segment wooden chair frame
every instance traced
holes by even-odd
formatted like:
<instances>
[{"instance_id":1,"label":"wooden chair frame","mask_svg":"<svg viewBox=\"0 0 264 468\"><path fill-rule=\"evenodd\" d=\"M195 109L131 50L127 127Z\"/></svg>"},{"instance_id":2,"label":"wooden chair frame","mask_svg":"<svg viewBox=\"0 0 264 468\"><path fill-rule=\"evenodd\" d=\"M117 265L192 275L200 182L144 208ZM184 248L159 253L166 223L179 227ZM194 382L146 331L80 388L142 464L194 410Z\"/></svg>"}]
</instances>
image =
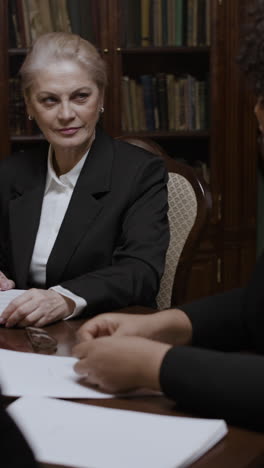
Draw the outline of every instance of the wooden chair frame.
<instances>
[{"instance_id":1,"label":"wooden chair frame","mask_svg":"<svg viewBox=\"0 0 264 468\"><path fill-rule=\"evenodd\" d=\"M192 167L178 161L169 156L162 147L152 140L145 138L144 139L125 136L121 136L116 138L118 139L140 147L154 154L162 157L169 172L177 173L186 178L191 185L195 193L197 202L197 213L196 218L185 243L177 266L174 278L171 299L171 307L184 303L187 299L188 280L190 275L192 264L203 234L207 225L211 209L212 203L211 195L207 184L197 173Z\"/></svg>"}]
</instances>

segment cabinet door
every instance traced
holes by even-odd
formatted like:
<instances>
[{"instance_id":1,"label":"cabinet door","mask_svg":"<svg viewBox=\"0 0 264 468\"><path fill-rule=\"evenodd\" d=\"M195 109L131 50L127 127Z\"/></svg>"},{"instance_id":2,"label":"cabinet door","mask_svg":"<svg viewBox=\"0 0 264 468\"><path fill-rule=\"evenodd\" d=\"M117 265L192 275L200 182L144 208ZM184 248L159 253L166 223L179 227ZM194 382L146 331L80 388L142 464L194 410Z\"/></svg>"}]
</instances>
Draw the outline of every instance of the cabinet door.
<instances>
[{"instance_id":1,"label":"cabinet door","mask_svg":"<svg viewBox=\"0 0 264 468\"><path fill-rule=\"evenodd\" d=\"M255 98L246 79L237 62L236 58L239 52L242 27L245 21L245 12L251 2L244 0L223 0L217 4L218 23L214 25L217 35L214 41L215 56L211 59L215 62L213 67L214 73L211 112L212 116L211 147L211 186L215 200L213 213L214 219L219 218L219 230L215 234L225 253L223 257L223 285L225 289L242 285L249 276L256 257L256 219L257 197L257 125L253 111Z\"/></svg>"},{"instance_id":2,"label":"cabinet door","mask_svg":"<svg viewBox=\"0 0 264 468\"><path fill-rule=\"evenodd\" d=\"M187 288L187 297L186 301L191 301L199 298L205 296L212 295L221 290L222 277L221 276L222 261L222 257L215 254L208 256L200 256L193 264L191 270Z\"/></svg>"}]
</instances>

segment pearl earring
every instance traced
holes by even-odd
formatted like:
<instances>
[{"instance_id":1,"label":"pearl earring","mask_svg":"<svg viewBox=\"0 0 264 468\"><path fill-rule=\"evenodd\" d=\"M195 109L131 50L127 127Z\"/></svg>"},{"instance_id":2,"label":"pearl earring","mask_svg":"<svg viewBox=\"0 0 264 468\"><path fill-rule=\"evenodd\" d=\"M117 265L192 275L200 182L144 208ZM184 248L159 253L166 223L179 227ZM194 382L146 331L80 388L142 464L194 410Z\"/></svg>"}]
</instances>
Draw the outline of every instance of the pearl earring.
<instances>
[{"instance_id":1,"label":"pearl earring","mask_svg":"<svg viewBox=\"0 0 264 468\"><path fill-rule=\"evenodd\" d=\"M100 113L104 113L104 107L101 107L100 109Z\"/></svg>"},{"instance_id":2,"label":"pearl earring","mask_svg":"<svg viewBox=\"0 0 264 468\"><path fill-rule=\"evenodd\" d=\"M28 120L32 121L33 119L34 118L30 115L28 115Z\"/></svg>"}]
</instances>

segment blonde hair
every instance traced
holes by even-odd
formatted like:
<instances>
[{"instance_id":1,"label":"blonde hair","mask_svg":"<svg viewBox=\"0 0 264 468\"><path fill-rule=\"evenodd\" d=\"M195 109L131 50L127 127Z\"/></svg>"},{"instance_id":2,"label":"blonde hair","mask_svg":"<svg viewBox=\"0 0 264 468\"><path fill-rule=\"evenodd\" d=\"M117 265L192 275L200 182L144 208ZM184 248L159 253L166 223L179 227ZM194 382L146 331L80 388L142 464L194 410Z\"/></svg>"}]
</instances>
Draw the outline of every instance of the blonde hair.
<instances>
[{"instance_id":1,"label":"blonde hair","mask_svg":"<svg viewBox=\"0 0 264 468\"><path fill-rule=\"evenodd\" d=\"M75 34L60 32L52 32L40 36L33 44L25 59L20 70L20 75L22 83L22 88L25 95L29 96L31 87L36 74L52 63L64 60L70 60L82 66L97 85L100 91L103 92L107 84L107 80L106 63L101 57L94 45Z\"/></svg>"}]
</instances>

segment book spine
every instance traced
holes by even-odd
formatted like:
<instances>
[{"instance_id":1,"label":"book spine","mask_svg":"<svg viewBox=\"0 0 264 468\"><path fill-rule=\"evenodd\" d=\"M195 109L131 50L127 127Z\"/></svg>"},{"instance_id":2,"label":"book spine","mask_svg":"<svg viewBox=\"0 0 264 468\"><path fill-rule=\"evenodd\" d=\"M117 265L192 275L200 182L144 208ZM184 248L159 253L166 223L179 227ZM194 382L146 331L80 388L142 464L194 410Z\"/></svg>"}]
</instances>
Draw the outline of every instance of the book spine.
<instances>
[{"instance_id":1,"label":"book spine","mask_svg":"<svg viewBox=\"0 0 264 468\"><path fill-rule=\"evenodd\" d=\"M136 92L137 104L139 123L139 129L140 131L144 131L147 130L146 123L146 118L145 113L144 106L143 89L141 84L137 82L136 85Z\"/></svg>"},{"instance_id":2,"label":"book spine","mask_svg":"<svg viewBox=\"0 0 264 468\"><path fill-rule=\"evenodd\" d=\"M195 111L196 109L195 116L195 130L201 130L201 109L199 99L199 91L200 81L196 80L195 83Z\"/></svg>"},{"instance_id":3,"label":"book spine","mask_svg":"<svg viewBox=\"0 0 264 468\"><path fill-rule=\"evenodd\" d=\"M136 87L136 83L135 79L130 78L129 83L129 92L130 102L132 121L132 127L133 131L138 131L139 129L139 122L137 104Z\"/></svg>"},{"instance_id":4,"label":"book spine","mask_svg":"<svg viewBox=\"0 0 264 468\"><path fill-rule=\"evenodd\" d=\"M71 29L74 34L76 34L80 35L81 31L80 11L80 5L79 0L67 0L67 8L71 26Z\"/></svg>"},{"instance_id":5,"label":"book spine","mask_svg":"<svg viewBox=\"0 0 264 468\"><path fill-rule=\"evenodd\" d=\"M16 0L16 7L15 5L16 16L17 28L18 28L21 46L22 47L24 48L28 46L26 33L25 16L24 5L20 0Z\"/></svg>"},{"instance_id":6,"label":"book spine","mask_svg":"<svg viewBox=\"0 0 264 468\"><path fill-rule=\"evenodd\" d=\"M132 120L132 116L130 104L131 100L130 99L129 78L128 76L123 76L122 79L122 113L123 118L122 121L122 130L124 131L128 131L132 132L133 128Z\"/></svg>"},{"instance_id":7,"label":"book spine","mask_svg":"<svg viewBox=\"0 0 264 468\"><path fill-rule=\"evenodd\" d=\"M183 77L179 79L179 125L178 129L181 130L186 130L187 128L187 118L186 99L186 79L187 78Z\"/></svg>"},{"instance_id":8,"label":"book spine","mask_svg":"<svg viewBox=\"0 0 264 468\"><path fill-rule=\"evenodd\" d=\"M189 130L195 130L196 126L195 121L196 123L196 115L195 96L195 83L196 81L194 77L190 75L188 75L188 98L189 118L189 124L188 126Z\"/></svg>"},{"instance_id":9,"label":"book spine","mask_svg":"<svg viewBox=\"0 0 264 468\"><path fill-rule=\"evenodd\" d=\"M211 0L206 0L206 10L205 14L206 32L206 45L208 45L209 46L211 42Z\"/></svg>"},{"instance_id":10,"label":"book spine","mask_svg":"<svg viewBox=\"0 0 264 468\"><path fill-rule=\"evenodd\" d=\"M167 7L168 27L168 40L167 45L170 46L175 46L176 38L175 34L176 32L176 26L175 22L176 18L175 7L175 0L167 0Z\"/></svg>"},{"instance_id":11,"label":"book spine","mask_svg":"<svg viewBox=\"0 0 264 468\"><path fill-rule=\"evenodd\" d=\"M158 111L159 119L159 126L160 130L167 130L168 128L168 110L167 91L167 87L166 74L164 73L159 73L156 75L157 83L157 88L156 86L157 92Z\"/></svg>"},{"instance_id":12,"label":"book spine","mask_svg":"<svg viewBox=\"0 0 264 468\"><path fill-rule=\"evenodd\" d=\"M180 128L180 78L177 76L175 76L174 85L174 98L173 102L174 106L174 114L175 130L179 130Z\"/></svg>"},{"instance_id":13,"label":"book spine","mask_svg":"<svg viewBox=\"0 0 264 468\"><path fill-rule=\"evenodd\" d=\"M153 88L152 76L150 75L145 74L140 76L140 80L143 88L143 96L145 112L147 130L150 131L154 131L155 129L154 103Z\"/></svg>"},{"instance_id":14,"label":"book spine","mask_svg":"<svg viewBox=\"0 0 264 468\"><path fill-rule=\"evenodd\" d=\"M192 23L192 46L197 46L197 36L198 18L198 0L193 0L193 4Z\"/></svg>"},{"instance_id":15,"label":"book spine","mask_svg":"<svg viewBox=\"0 0 264 468\"><path fill-rule=\"evenodd\" d=\"M8 12L9 32L9 46L12 47L18 48L22 47L22 44L19 30L18 25L17 16L18 18L16 7L16 0L10 0L8 4Z\"/></svg>"},{"instance_id":16,"label":"book spine","mask_svg":"<svg viewBox=\"0 0 264 468\"><path fill-rule=\"evenodd\" d=\"M182 45L188 45L188 0L182 0L181 7L182 5Z\"/></svg>"},{"instance_id":17,"label":"book spine","mask_svg":"<svg viewBox=\"0 0 264 468\"><path fill-rule=\"evenodd\" d=\"M193 6L194 4L194 0L187 0L187 40L186 45L188 46L192 46L193 44L193 28L194 14L194 10Z\"/></svg>"},{"instance_id":18,"label":"book spine","mask_svg":"<svg viewBox=\"0 0 264 468\"><path fill-rule=\"evenodd\" d=\"M162 44L163 46L167 46L168 44L168 19L167 2L166 0L162 0L161 7L161 12L162 36Z\"/></svg>"},{"instance_id":19,"label":"book spine","mask_svg":"<svg viewBox=\"0 0 264 468\"><path fill-rule=\"evenodd\" d=\"M174 8L173 6L174 26L175 24L174 29L175 30L174 35L174 45L177 46L182 46L183 44L183 0L173 0Z\"/></svg>"},{"instance_id":20,"label":"book spine","mask_svg":"<svg viewBox=\"0 0 264 468\"><path fill-rule=\"evenodd\" d=\"M206 36L206 0L198 0L197 22L197 44L201 46L202 45L206 45L207 41Z\"/></svg>"},{"instance_id":21,"label":"book spine","mask_svg":"<svg viewBox=\"0 0 264 468\"><path fill-rule=\"evenodd\" d=\"M27 7L28 21L28 26L30 30L31 40L32 42L43 32L41 15L39 9L38 0L26 0Z\"/></svg>"},{"instance_id":22,"label":"book spine","mask_svg":"<svg viewBox=\"0 0 264 468\"><path fill-rule=\"evenodd\" d=\"M144 47L150 46L150 0L141 0L141 46Z\"/></svg>"},{"instance_id":23,"label":"book spine","mask_svg":"<svg viewBox=\"0 0 264 468\"><path fill-rule=\"evenodd\" d=\"M125 0L122 5L123 10L124 14L124 19L123 30L122 34L125 47L132 48L141 46L141 5L140 0Z\"/></svg>"},{"instance_id":24,"label":"book spine","mask_svg":"<svg viewBox=\"0 0 264 468\"><path fill-rule=\"evenodd\" d=\"M29 0L21 0L23 7L24 22L26 41L26 47L30 47L33 41L33 38L31 30L30 8L30 4Z\"/></svg>"},{"instance_id":25,"label":"book spine","mask_svg":"<svg viewBox=\"0 0 264 468\"><path fill-rule=\"evenodd\" d=\"M204 107L204 127L205 129L209 129L210 121L209 109L210 109L209 105L210 89L210 85L209 78L207 78L204 82L204 95L203 99Z\"/></svg>"},{"instance_id":26,"label":"book spine","mask_svg":"<svg viewBox=\"0 0 264 468\"><path fill-rule=\"evenodd\" d=\"M152 88L153 100L154 118L154 126L155 130L159 130L160 128L159 112L158 107L157 87L157 77L154 75L152 75Z\"/></svg>"},{"instance_id":27,"label":"book spine","mask_svg":"<svg viewBox=\"0 0 264 468\"><path fill-rule=\"evenodd\" d=\"M153 38L154 46L162 46L162 5L161 0L153 0Z\"/></svg>"},{"instance_id":28,"label":"book spine","mask_svg":"<svg viewBox=\"0 0 264 468\"><path fill-rule=\"evenodd\" d=\"M40 21L41 31L38 35L51 32L55 30L56 30L56 26L57 25L53 24L49 0L37 0L39 15ZM59 15L59 8L57 11L57 15Z\"/></svg>"},{"instance_id":29,"label":"book spine","mask_svg":"<svg viewBox=\"0 0 264 468\"><path fill-rule=\"evenodd\" d=\"M175 128L175 113L174 90L174 86L175 78L173 74L167 74L166 77L167 96L168 110L168 129L170 130L174 130Z\"/></svg>"},{"instance_id":30,"label":"book spine","mask_svg":"<svg viewBox=\"0 0 264 468\"><path fill-rule=\"evenodd\" d=\"M67 5L67 1L65 0L57 0L57 1L56 5L53 0L49 0L52 23L56 26L56 31L72 32L71 27L69 15Z\"/></svg>"},{"instance_id":31,"label":"book spine","mask_svg":"<svg viewBox=\"0 0 264 468\"><path fill-rule=\"evenodd\" d=\"M95 26L94 22L95 16L93 1L91 0L79 0L80 18L80 29L81 27L80 33L81 37L93 43L95 43L96 40L95 35Z\"/></svg>"}]
</instances>

